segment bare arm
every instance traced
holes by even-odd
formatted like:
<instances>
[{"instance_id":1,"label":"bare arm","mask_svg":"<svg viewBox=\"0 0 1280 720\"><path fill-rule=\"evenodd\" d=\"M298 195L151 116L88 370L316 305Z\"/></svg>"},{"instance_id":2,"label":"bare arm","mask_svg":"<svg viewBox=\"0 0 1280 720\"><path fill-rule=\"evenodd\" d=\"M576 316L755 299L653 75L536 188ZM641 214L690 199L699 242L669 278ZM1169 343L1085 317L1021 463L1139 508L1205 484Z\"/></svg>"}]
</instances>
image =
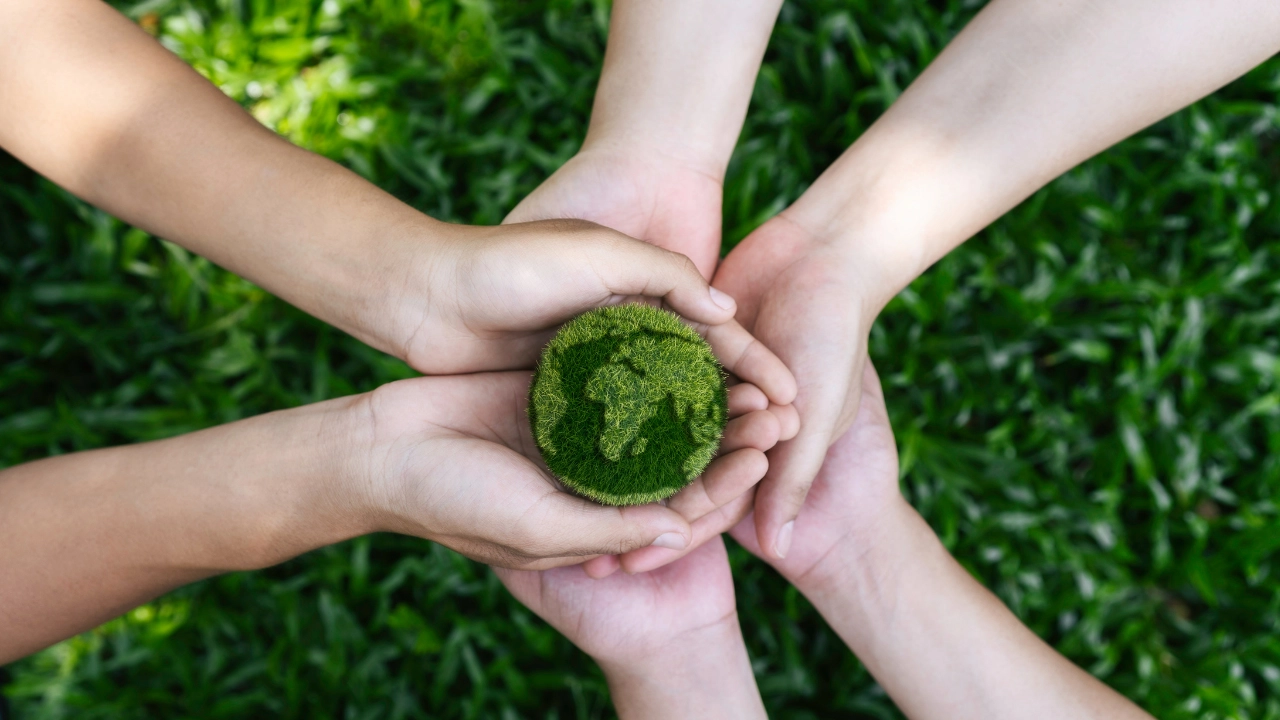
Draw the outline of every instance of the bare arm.
<instances>
[{"instance_id":1,"label":"bare arm","mask_svg":"<svg viewBox=\"0 0 1280 720\"><path fill-rule=\"evenodd\" d=\"M857 544L851 536L798 584L800 588L910 719L916 720L1003 719L1151 718L1132 703L1063 657L1028 629L997 599L950 556L930 527L904 502L894 515L881 524L875 538L860 537Z\"/></svg>"},{"instance_id":2,"label":"bare arm","mask_svg":"<svg viewBox=\"0 0 1280 720\"><path fill-rule=\"evenodd\" d=\"M292 145L261 125L205 79L120 14L99 0L15 0L0 4L0 146L73 193L127 221L172 240L261 285L294 304L383 349L396 352L392 338L365 331L372 290L399 277L376 266L377 250L393 236L414 234L439 241L443 223L435 223L339 165Z\"/></svg>"},{"instance_id":3,"label":"bare arm","mask_svg":"<svg viewBox=\"0 0 1280 720\"><path fill-rule=\"evenodd\" d=\"M781 0L620 0L613 5L606 58L596 95L586 146L609 142L626 145L639 145L698 167L707 173L722 176L737 140L768 40L781 5Z\"/></svg>"},{"instance_id":4,"label":"bare arm","mask_svg":"<svg viewBox=\"0 0 1280 720\"><path fill-rule=\"evenodd\" d=\"M1106 718L1150 718L1135 705L1061 656L1034 634L950 556L933 531L900 494L897 450L875 369L867 367L861 387L865 397L853 426L831 449L796 524L791 550L783 560L764 558L807 597L911 720L992 720ZM734 536L753 552L764 557L749 519L734 529Z\"/></svg>"},{"instance_id":5,"label":"bare arm","mask_svg":"<svg viewBox=\"0 0 1280 720\"><path fill-rule=\"evenodd\" d=\"M352 402L346 399L266 415L164 441L65 455L17 466L0 472L0 590L0 665L93 626L178 586L222 572L266 567L315 548L372 530L356 505L343 503L339 485L345 440L342 420Z\"/></svg>"},{"instance_id":6,"label":"bare arm","mask_svg":"<svg viewBox=\"0 0 1280 720\"><path fill-rule=\"evenodd\" d=\"M1062 172L1112 144L1235 79L1280 49L1280 5L1272 0L993 0L869 130L834 163L795 204L754 232L725 259L713 282L739 301L739 320L787 363L797 377L801 432L770 453L770 468L757 493L756 516L761 544L772 558L785 555L795 519L827 448L849 426L858 410L861 364L871 323L888 301L935 261Z\"/></svg>"},{"instance_id":7,"label":"bare arm","mask_svg":"<svg viewBox=\"0 0 1280 720\"><path fill-rule=\"evenodd\" d=\"M683 546L691 533L679 514L655 504L622 508L600 506L560 490L523 450L535 452L525 408L530 376L525 372L418 378L392 383L369 393L273 413L166 440L45 459L0 471L0 642L0 664L84 630L175 587L225 571L263 568L325 545L368 532L392 531L433 540L475 559L515 568L540 569L580 563L584 557L648 546Z\"/></svg>"},{"instance_id":8,"label":"bare arm","mask_svg":"<svg viewBox=\"0 0 1280 720\"><path fill-rule=\"evenodd\" d=\"M580 151L514 209L506 222L566 217L590 220L691 258L705 277L712 276L720 257L724 174L742 126L756 77L782 0L617 0L612 9L607 50L587 136ZM744 484L710 494L694 487L673 497L670 505L694 524L696 545L730 528L751 504ZM749 421L763 433L785 439L793 437L799 424L788 394L783 403L763 404ZM680 553L653 547L638 555L595 560L587 567L596 576L618 569L620 561L631 572L648 570L679 557ZM764 472L763 458L753 482Z\"/></svg>"},{"instance_id":9,"label":"bare arm","mask_svg":"<svg viewBox=\"0 0 1280 720\"><path fill-rule=\"evenodd\" d=\"M132 223L170 239L254 281L292 303L425 372L441 374L530 367L552 329L578 313L613 299L658 293L688 319L730 329L733 301L713 293L685 259L584 223L554 222L479 228L442 223L421 214L345 168L292 145L258 123L221 92L116 11L97 0L12 0L0 4L0 146L67 189ZM628 281L583 292L600 270L586 252L628 252ZM668 279L691 285L697 300L683 304ZM572 250L552 260L549 244Z\"/></svg>"},{"instance_id":10,"label":"bare arm","mask_svg":"<svg viewBox=\"0 0 1280 720\"><path fill-rule=\"evenodd\" d=\"M683 558L653 571L635 574L620 573L594 580L580 567L567 567L535 573L497 569L497 574L514 596L596 660L606 675L615 709L623 720L682 718L763 718L765 714L736 614L733 581L723 541L718 535Z\"/></svg>"},{"instance_id":11,"label":"bare arm","mask_svg":"<svg viewBox=\"0 0 1280 720\"><path fill-rule=\"evenodd\" d=\"M711 277L719 258L723 177L738 137L781 0L618 0L612 7L607 50L586 139L580 152L516 207L507 221L568 217L590 220L691 257L705 276Z\"/></svg>"},{"instance_id":12,"label":"bare arm","mask_svg":"<svg viewBox=\"0 0 1280 720\"><path fill-rule=\"evenodd\" d=\"M889 109L786 213L789 218L820 237L861 246L859 256L885 263L894 273L881 299L885 301L945 254L1063 172L1113 144L1240 77L1280 49L1280 4L1267 0L1234 0L1212 3L1189 0L993 0Z\"/></svg>"}]
</instances>

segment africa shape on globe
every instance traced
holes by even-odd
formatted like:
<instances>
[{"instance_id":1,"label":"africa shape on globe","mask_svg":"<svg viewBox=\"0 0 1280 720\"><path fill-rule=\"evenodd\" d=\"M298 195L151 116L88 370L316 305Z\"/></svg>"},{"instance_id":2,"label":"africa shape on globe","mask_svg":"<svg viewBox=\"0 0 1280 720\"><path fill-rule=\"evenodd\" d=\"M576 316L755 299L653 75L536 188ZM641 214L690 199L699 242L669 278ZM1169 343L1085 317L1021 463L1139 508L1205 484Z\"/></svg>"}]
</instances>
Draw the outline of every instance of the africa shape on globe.
<instances>
[{"instance_id":1,"label":"africa shape on globe","mask_svg":"<svg viewBox=\"0 0 1280 720\"><path fill-rule=\"evenodd\" d=\"M718 448L727 413L727 396L723 371L703 339L671 313L641 304L600 308L579 316L562 328L545 349L531 390L530 413L535 439L549 468L572 490L606 505L630 505L666 498L693 480L708 464Z\"/></svg>"}]
</instances>

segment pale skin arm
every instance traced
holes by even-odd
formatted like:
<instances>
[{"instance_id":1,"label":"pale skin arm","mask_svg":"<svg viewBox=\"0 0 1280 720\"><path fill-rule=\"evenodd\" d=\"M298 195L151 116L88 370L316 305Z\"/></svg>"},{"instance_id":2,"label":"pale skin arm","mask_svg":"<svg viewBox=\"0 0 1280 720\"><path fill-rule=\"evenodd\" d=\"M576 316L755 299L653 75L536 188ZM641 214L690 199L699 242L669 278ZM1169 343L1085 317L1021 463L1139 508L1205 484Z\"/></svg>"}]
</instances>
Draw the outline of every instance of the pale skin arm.
<instances>
[{"instance_id":1,"label":"pale skin arm","mask_svg":"<svg viewBox=\"0 0 1280 720\"><path fill-rule=\"evenodd\" d=\"M1280 5L1270 0L1236 0L1214 3L1191 0L995 0L985 7L892 107L830 167L795 204L757 230L725 259L713 282L739 301L739 320L788 364L799 383L800 433L770 454L770 468L757 493L755 512L760 541L770 557L785 557L806 492L828 447L854 419L859 403L858 384L870 325L889 300L938 259L1058 175L1114 143L1237 78L1280 49Z\"/></svg>"},{"instance_id":2,"label":"pale skin arm","mask_svg":"<svg viewBox=\"0 0 1280 720\"><path fill-rule=\"evenodd\" d=\"M592 307L640 297L657 299L703 329L710 342L734 358L753 341L733 320L734 300L710 288L689 259L587 223L561 220L494 227L468 227L436 221L416 211L341 166L296 147L269 131L139 28L100 0L14 0L0 4L0 147L74 193L131 223L174 241L254 281L288 301L426 373L445 374L532 367L541 348L559 324ZM758 386L776 403L789 405L794 381L769 351L756 351L734 373Z\"/></svg>"},{"instance_id":3,"label":"pale skin arm","mask_svg":"<svg viewBox=\"0 0 1280 720\"><path fill-rule=\"evenodd\" d=\"M900 494L897 452L880 385L873 368L867 367L861 386L865 399L850 430L832 447L797 522L791 550L784 560L765 559L798 588L812 603L911 720L1063 720L1083 718L1149 719L1149 715L1053 650L1025 626L948 554L936 535ZM750 518L734 529L734 536L753 552L762 555Z\"/></svg>"},{"instance_id":4,"label":"pale skin arm","mask_svg":"<svg viewBox=\"0 0 1280 720\"><path fill-rule=\"evenodd\" d=\"M709 279L719 259L723 177L744 121L756 77L782 0L619 0L612 5L607 49L587 135L581 151L511 212L508 222L567 217L590 220L689 256Z\"/></svg>"},{"instance_id":5,"label":"pale skin arm","mask_svg":"<svg viewBox=\"0 0 1280 720\"><path fill-rule=\"evenodd\" d=\"M364 290L401 282L403 275L373 261L390 236L422 235L439 241L443 228L341 166L290 144L262 125L122 15L98 0L16 0L0 4L0 146L71 192L129 222L183 245L383 350L399 354L390 329L365 330L372 296Z\"/></svg>"},{"instance_id":6,"label":"pale skin arm","mask_svg":"<svg viewBox=\"0 0 1280 720\"><path fill-rule=\"evenodd\" d=\"M174 588L221 572L262 568L372 529L354 505L344 503L341 491L327 480L341 475L340 466L350 462L343 425L352 399L342 399L259 417L158 442L70 454L16 466L0 472L0 576L0 665L95 625Z\"/></svg>"},{"instance_id":7,"label":"pale skin arm","mask_svg":"<svg viewBox=\"0 0 1280 720\"><path fill-rule=\"evenodd\" d=\"M526 412L530 373L510 372L407 379L364 394L273 413L166 440L45 459L0 471L0 660L0 664L87 629L175 587L222 572L267 567L318 547L369 532L391 531L429 539L488 564L534 570L578 564L588 557L650 546L687 547L692 530L678 513L656 504L619 508L601 506L563 492L538 464ZM735 432L725 440L737 448L745 441Z\"/></svg>"},{"instance_id":8,"label":"pale skin arm","mask_svg":"<svg viewBox=\"0 0 1280 720\"><path fill-rule=\"evenodd\" d=\"M877 257L895 272L882 300L888 299L946 253L1062 173L1109 146L1224 86L1280 50L1280 4L1267 0L1234 0L1212 3L1189 0L993 0L888 110L785 214L819 237L865 246L863 257Z\"/></svg>"},{"instance_id":9,"label":"pale skin arm","mask_svg":"<svg viewBox=\"0 0 1280 720\"><path fill-rule=\"evenodd\" d=\"M736 615L715 625L689 633L664 655L641 662L600 663L608 683L613 704L621 720L666 720L670 718L691 718L737 720L767 717Z\"/></svg>"},{"instance_id":10,"label":"pale skin arm","mask_svg":"<svg viewBox=\"0 0 1280 720\"><path fill-rule=\"evenodd\" d=\"M851 538L797 585L911 720L1002 719L1036 718L1044 720L1094 718L1149 720L1151 716L1046 645L953 559L924 520L904 503L894 518L885 522L875 540L856 548Z\"/></svg>"}]
</instances>

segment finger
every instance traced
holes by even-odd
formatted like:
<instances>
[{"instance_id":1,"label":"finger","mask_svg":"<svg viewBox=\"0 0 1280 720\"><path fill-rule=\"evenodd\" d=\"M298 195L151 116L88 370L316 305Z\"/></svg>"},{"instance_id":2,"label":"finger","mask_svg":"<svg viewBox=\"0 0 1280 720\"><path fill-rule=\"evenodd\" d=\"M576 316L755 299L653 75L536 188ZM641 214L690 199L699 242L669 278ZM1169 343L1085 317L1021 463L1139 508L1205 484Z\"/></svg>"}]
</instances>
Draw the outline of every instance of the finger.
<instances>
[{"instance_id":1,"label":"finger","mask_svg":"<svg viewBox=\"0 0 1280 720\"><path fill-rule=\"evenodd\" d=\"M667 507L678 513L688 521L692 522L747 492L765 476L769 466L767 458L763 452L753 448L744 448L718 458L695 481L668 500Z\"/></svg>"},{"instance_id":2,"label":"finger","mask_svg":"<svg viewBox=\"0 0 1280 720\"><path fill-rule=\"evenodd\" d=\"M773 414L779 423L779 441L791 440L798 434L800 427L800 418L799 413L794 404L786 405L778 405L770 403L768 407L769 412Z\"/></svg>"},{"instance_id":3,"label":"finger","mask_svg":"<svg viewBox=\"0 0 1280 720\"><path fill-rule=\"evenodd\" d=\"M589 243L591 263L604 285L612 294L620 296L642 296L662 299L670 308L690 321L708 324L713 327L732 321L737 305L733 298L710 285L687 256L669 251L619 233L602 229L596 230L601 234L602 242Z\"/></svg>"},{"instance_id":4,"label":"finger","mask_svg":"<svg viewBox=\"0 0 1280 720\"><path fill-rule=\"evenodd\" d=\"M780 424L776 416L768 410L758 410L736 418L727 423L722 437L719 452L722 456L746 448L753 448L765 453L779 442L780 432Z\"/></svg>"},{"instance_id":5,"label":"finger","mask_svg":"<svg viewBox=\"0 0 1280 720\"><path fill-rule=\"evenodd\" d=\"M728 417L734 418L752 411L769 409L770 404L766 395L757 387L750 383L742 382L728 387Z\"/></svg>"},{"instance_id":6,"label":"finger","mask_svg":"<svg viewBox=\"0 0 1280 720\"><path fill-rule=\"evenodd\" d=\"M849 287L826 276L830 269L820 264L812 279L803 274L789 281L790 285L779 288L779 301L762 306L755 329L759 336L778 348L801 381L794 405L800 416L800 428L793 439L778 444L769 454L770 468L757 491L754 512L761 547L769 558L783 559L789 549L795 520L832 441L851 424L861 397L862 364L865 359L865 336L856 314L842 313L831 319L814 308L858 307ZM803 302L795 303L797 295Z\"/></svg>"},{"instance_id":7,"label":"finger","mask_svg":"<svg viewBox=\"0 0 1280 720\"><path fill-rule=\"evenodd\" d=\"M697 328L707 341L726 370L744 381L755 385L773 402L780 405L786 405L794 402L797 392L796 378L780 358L756 339L734 320L721 324Z\"/></svg>"},{"instance_id":8,"label":"finger","mask_svg":"<svg viewBox=\"0 0 1280 720\"><path fill-rule=\"evenodd\" d=\"M809 417L806 424L792 440L780 443L769 454L769 469L759 487L754 511L760 546L769 558L784 559L789 549L796 519L812 484L822 466L828 448L838 430L838 408L833 412L828 412Z\"/></svg>"},{"instance_id":9,"label":"finger","mask_svg":"<svg viewBox=\"0 0 1280 720\"><path fill-rule=\"evenodd\" d=\"M594 579L602 579L611 575L622 567L617 556L611 555L603 555L587 561L582 564L584 570L588 576Z\"/></svg>"},{"instance_id":10,"label":"finger","mask_svg":"<svg viewBox=\"0 0 1280 720\"><path fill-rule=\"evenodd\" d=\"M685 548L646 547L618 556L621 567L628 572L643 572L666 564L680 557L737 522L737 518L750 510L753 489L768 468L768 460L760 450L747 448L717 458L698 479L671 498L667 505L690 520L694 540ZM601 572L612 573L616 568L598 558L589 563L588 573ZM726 519L731 515L736 517L731 521ZM699 536L697 527L703 528ZM633 570L633 566L644 570Z\"/></svg>"},{"instance_id":11,"label":"finger","mask_svg":"<svg viewBox=\"0 0 1280 720\"><path fill-rule=\"evenodd\" d=\"M596 555L617 554L652 545L677 549L687 547L691 534L688 522L674 510L655 504L626 507L606 507L561 491L550 491L531 504L523 504L519 515L508 522L499 536L503 545L510 550L513 557L507 563L500 559L493 564L526 568L534 560L556 558L582 558Z\"/></svg>"},{"instance_id":12,"label":"finger","mask_svg":"<svg viewBox=\"0 0 1280 720\"><path fill-rule=\"evenodd\" d=\"M654 570L677 560L734 527L751 511L753 494L749 491L739 496L729 503L704 516L692 524L693 539L689 547L682 550L674 550L656 547L644 548L620 556L619 560L621 568L630 575Z\"/></svg>"}]
</instances>

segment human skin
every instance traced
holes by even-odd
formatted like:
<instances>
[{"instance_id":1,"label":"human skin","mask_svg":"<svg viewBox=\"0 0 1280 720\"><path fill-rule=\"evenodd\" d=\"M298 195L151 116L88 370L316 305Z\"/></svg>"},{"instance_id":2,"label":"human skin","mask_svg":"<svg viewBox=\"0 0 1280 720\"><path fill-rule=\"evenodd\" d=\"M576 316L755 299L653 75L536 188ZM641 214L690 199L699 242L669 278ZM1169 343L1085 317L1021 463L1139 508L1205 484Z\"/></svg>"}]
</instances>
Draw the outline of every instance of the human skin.
<instances>
[{"instance_id":1,"label":"human skin","mask_svg":"<svg viewBox=\"0 0 1280 720\"><path fill-rule=\"evenodd\" d=\"M69 190L127 220L213 259L313 314L428 373L455 373L529 367L558 325L588 308L640 299L660 303L685 317L706 339L728 370L754 387L736 392L738 406L755 407L763 397L785 407L795 395L794 379L778 359L733 321L734 301L712 290L688 258L581 220L548 220L488 229L449 225L420 214L341 166L291 145L264 127L123 16L97 0L16 0L0 4L0 146ZM766 471L762 448L771 447L778 434L767 412L736 418L728 432L751 440L721 454L693 488L717 495L753 485ZM468 532L483 539L491 529L477 526ZM63 466L60 460L44 468L50 473Z\"/></svg>"},{"instance_id":2,"label":"human skin","mask_svg":"<svg viewBox=\"0 0 1280 720\"><path fill-rule=\"evenodd\" d=\"M798 519L789 554L781 560L765 555L759 546L754 521L749 517L733 530L734 537L768 563L805 595L909 718L916 720L962 720L1116 718L1151 718L1135 705L1061 656L1036 636L950 556L933 531L900 494L897 450L874 367L864 362L863 401L850 429L830 450Z\"/></svg>"},{"instance_id":3,"label":"human skin","mask_svg":"<svg viewBox=\"0 0 1280 720\"><path fill-rule=\"evenodd\" d=\"M513 595L595 660L606 675L615 709L623 720L685 718L766 718L738 622L732 578L723 541L717 537L676 561L652 572L636 575L618 573L604 579L591 579L580 566L541 571L495 570Z\"/></svg>"},{"instance_id":4,"label":"human skin","mask_svg":"<svg viewBox=\"0 0 1280 720\"><path fill-rule=\"evenodd\" d=\"M745 117L753 86L781 0L618 0L612 5L608 44L589 129L581 150L512 210L506 223L566 217L591 221L691 258L706 278L713 275L720 254L723 177ZM700 543L732 526L749 509L751 484L744 481L706 495L698 484L674 496L669 503L693 523ZM752 393L750 407L755 411L749 421L760 434L786 439L795 436L800 422L793 407ZM681 556L678 551L623 556L621 561L631 572L650 569ZM588 573L602 576L620 567L618 558L602 558L587 564Z\"/></svg>"},{"instance_id":5,"label":"human skin","mask_svg":"<svg viewBox=\"0 0 1280 720\"><path fill-rule=\"evenodd\" d=\"M186 247L251 280L310 313L431 375L533 367L538 353L558 325L586 309L641 296L659 300L695 324L725 357L742 360L739 376L756 383L775 403L789 404L795 384L783 365L732 321L734 300L709 289L686 257L663 252L583 221L559 221L479 228L439 222L419 213L345 168L290 144L263 126L131 22L99 0L13 0L0 5L0 146L68 190L129 222Z\"/></svg>"},{"instance_id":6,"label":"human skin","mask_svg":"<svg viewBox=\"0 0 1280 720\"><path fill-rule=\"evenodd\" d=\"M755 231L726 257L712 281L739 301L738 320L784 360L798 379L799 434L769 453L770 470L755 492L754 517L761 547L769 558L784 558L798 526L794 524L830 444L843 433L857 415L867 336L872 322L888 301L934 262L1061 173L1133 133L1225 85L1280 50L1280 2L1255 0L1209 3L1192 0L992 0L891 107L793 205Z\"/></svg>"},{"instance_id":7,"label":"human skin","mask_svg":"<svg viewBox=\"0 0 1280 720\"><path fill-rule=\"evenodd\" d=\"M392 531L433 540L480 561L505 567L543 569L654 544L685 547L692 532L681 514L657 504L610 509L564 492L541 466L524 411L531 376L526 371L408 379L363 394L269 414L165 440L54 457L0 470L0 665L88 628L180 585L223 572L264 568L328 544L371 532ZM762 457L770 445L731 422L725 432L726 457ZM705 473L699 481L713 487L735 473L728 467ZM731 397L730 415L741 415L741 402Z\"/></svg>"}]
</instances>

